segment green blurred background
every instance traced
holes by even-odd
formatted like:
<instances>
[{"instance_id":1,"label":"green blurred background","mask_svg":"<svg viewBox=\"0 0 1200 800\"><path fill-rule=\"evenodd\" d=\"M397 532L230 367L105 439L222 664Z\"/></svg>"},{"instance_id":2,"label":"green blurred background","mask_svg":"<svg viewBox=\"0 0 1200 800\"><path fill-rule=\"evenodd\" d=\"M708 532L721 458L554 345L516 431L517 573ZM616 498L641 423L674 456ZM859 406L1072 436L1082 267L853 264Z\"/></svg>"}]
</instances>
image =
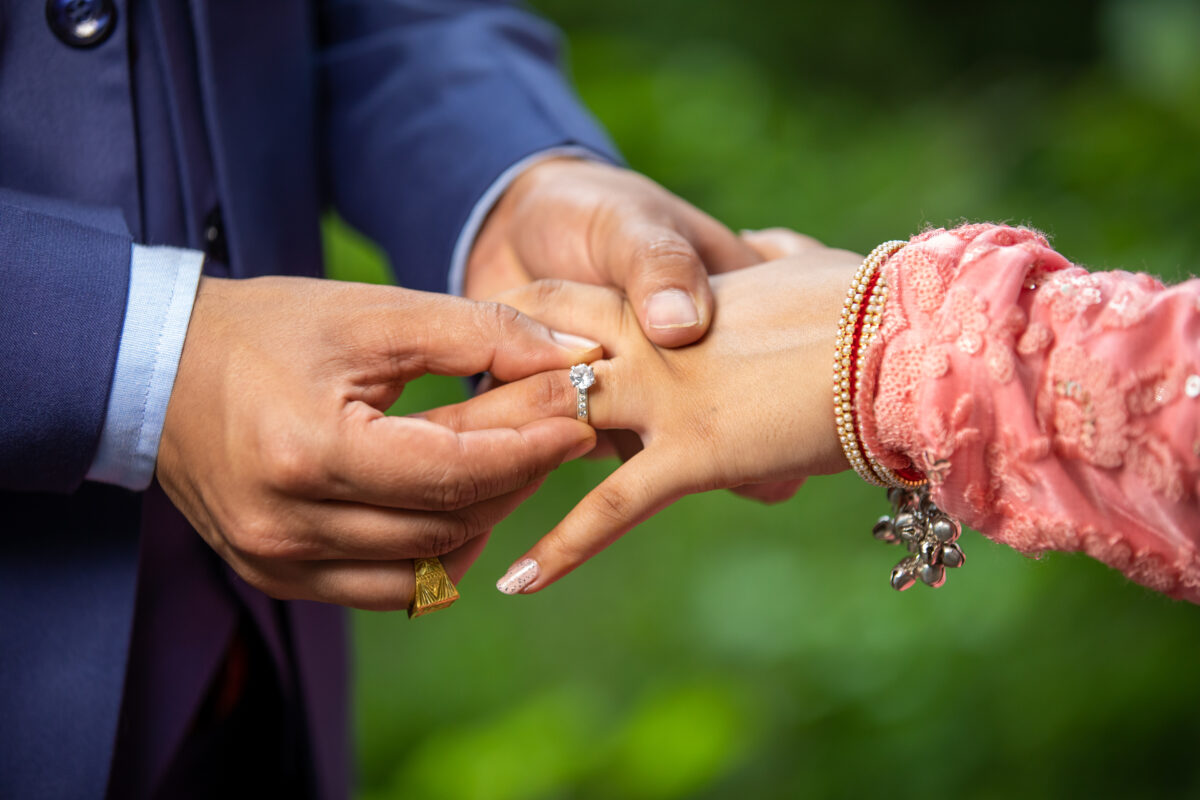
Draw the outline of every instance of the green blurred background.
<instances>
[{"instance_id":1,"label":"green blurred background","mask_svg":"<svg viewBox=\"0 0 1200 800\"><path fill-rule=\"evenodd\" d=\"M884 507L882 494L848 475L812 480L793 501L770 509L722 492L686 499L645 524L552 590L532 597L506 598L493 589L494 580L614 465L594 462L569 464L495 532L453 611L410 624L403 614L355 614L357 746L361 798L997 797L1200 797L1200 609L1156 596L1082 556L1056 555L1032 562L969 531L963 541L971 563L938 591L891 592L886 577L899 552L871 540L868 527ZM1200 2L1187 0L965 3L846 0L837 3L541 0L534 5L566 31L572 74L584 99L609 129L631 164L736 228L786 225L857 252L928 226L982 219L1034 224L1072 259L1097 268L1135 268L1180 280L1200 264ZM334 223L327 241L334 276L379 281L387 273L368 247ZM423 379L408 388L400 409L415 410L462 397L457 381Z\"/></svg>"}]
</instances>

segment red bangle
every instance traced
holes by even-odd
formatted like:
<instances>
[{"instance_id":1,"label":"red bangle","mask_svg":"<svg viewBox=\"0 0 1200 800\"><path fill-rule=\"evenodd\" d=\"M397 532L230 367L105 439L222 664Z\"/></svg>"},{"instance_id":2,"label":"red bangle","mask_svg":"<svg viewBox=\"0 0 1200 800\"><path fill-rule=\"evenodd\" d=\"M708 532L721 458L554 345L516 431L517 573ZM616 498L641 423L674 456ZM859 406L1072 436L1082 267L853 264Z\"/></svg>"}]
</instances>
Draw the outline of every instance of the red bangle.
<instances>
[{"instance_id":1,"label":"red bangle","mask_svg":"<svg viewBox=\"0 0 1200 800\"><path fill-rule=\"evenodd\" d=\"M895 471L879 462L866 448L860 422L855 415L855 402L862 389L858 363L861 352L877 335L888 290L880 269L889 258L906 245L906 241L892 240L879 245L866 258L856 274L845 299L837 339L837 351L834 369L834 412L840 441L849 463L863 479L876 485L908 489L924 485L927 481L923 473L911 466Z\"/></svg>"}]
</instances>

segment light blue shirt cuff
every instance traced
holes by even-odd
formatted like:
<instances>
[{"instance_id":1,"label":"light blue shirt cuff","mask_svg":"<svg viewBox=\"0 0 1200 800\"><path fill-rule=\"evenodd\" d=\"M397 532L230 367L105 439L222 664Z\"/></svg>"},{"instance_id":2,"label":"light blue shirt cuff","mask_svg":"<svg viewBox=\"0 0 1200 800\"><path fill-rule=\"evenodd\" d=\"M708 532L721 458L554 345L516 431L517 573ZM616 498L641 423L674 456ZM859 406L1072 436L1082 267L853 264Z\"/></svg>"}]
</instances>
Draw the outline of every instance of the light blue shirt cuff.
<instances>
[{"instance_id":1,"label":"light blue shirt cuff","mask_svg":"<svg viewBox=\"0 0 1200 800\"><path fill-rule=\"evenodd\" d=\"M464 287L466 266L477 236L485 220L495 204L519 175L539 162L558 157L571 157L610 163L608 159L587 148L580 146L563 146L543 150L526 157L506 169L488 188L473 207L461 231L452 254L448 283L448 293L462 297Z\"/></svg>"},{"instance_id":2,"label":"light blue shirt cuff","mask_svg":"<svg viewBox=\"0 0 1200 800\"><path fill-rule=\"evenodd\" d=\"M152 480L167 407L173 387L201 273L203 253L191 250L133 245L127 305L110 396L97 454L86 477L90 480L119 485L132 490L145 490Z\"/></svg>"}]
</instances>

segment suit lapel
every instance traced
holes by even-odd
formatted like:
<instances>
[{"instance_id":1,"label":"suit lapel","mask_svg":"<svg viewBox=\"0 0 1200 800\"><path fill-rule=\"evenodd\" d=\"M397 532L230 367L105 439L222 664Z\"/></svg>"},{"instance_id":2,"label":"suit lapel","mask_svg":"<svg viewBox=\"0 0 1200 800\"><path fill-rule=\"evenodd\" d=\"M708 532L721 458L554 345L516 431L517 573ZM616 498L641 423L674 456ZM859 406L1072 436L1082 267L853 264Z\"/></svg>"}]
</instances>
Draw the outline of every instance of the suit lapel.
<instances>
[{"instance_id":1,"label":"suit lapel","mask_svg":"<svg viewBox=\"0 0 1200 800\"><path fill-rule=\"evenodd\" d=\"M316 54L311 8L294 0L190 0L196 43L202 98L230 255L230 267L235 278L274 274L320 275L321 267L318 185Z\"/></svg>"}]
</instances>

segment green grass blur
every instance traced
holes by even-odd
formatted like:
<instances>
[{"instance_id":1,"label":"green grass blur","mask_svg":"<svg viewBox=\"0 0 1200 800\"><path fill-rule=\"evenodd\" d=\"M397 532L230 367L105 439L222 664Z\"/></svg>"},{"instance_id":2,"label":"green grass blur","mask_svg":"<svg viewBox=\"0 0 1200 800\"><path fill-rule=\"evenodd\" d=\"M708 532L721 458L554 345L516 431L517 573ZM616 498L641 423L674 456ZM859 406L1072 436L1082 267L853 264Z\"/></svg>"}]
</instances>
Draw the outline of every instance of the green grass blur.
<instances>
[{"instance_id":1,"label":"green grass blur","mask_svg":"<svg viewBox=\"0 0 1200 800\"><path fill-rule=\"evenodd\" d=\"M550 591L532 597L504 598L491 587L497 576L614 466L575 462L551 477L538 495L497 528L453 611L411 623L401 614L355 614L357 747L363 800L391 798L928 798L1199 797L1200 609L1157 596L1083 556L1055 555L1032 562L969 531L963 541L970 563L941 589L894 594L885 581L898 552L872 541L868 527L885 506L881 494L848 475L812 480L793 501L769 509L722 492L688 498L647 523ZM878 241L969 218L1029 223L1049 233L1060 252L1091 267L1141 269L1179 280L1200 266L1200 4L1190 0L962 3L847 0L837 3L542 0L535 5L567 32L574 81L633 165L736 228L785 225L863 253ZM346 279L386 281L386 269L368 246L334 224L328 240L332 274ZM414 410L461 398L458 382L423 378L407 390L400 409Z\"/></svg>"}]
</instances>

